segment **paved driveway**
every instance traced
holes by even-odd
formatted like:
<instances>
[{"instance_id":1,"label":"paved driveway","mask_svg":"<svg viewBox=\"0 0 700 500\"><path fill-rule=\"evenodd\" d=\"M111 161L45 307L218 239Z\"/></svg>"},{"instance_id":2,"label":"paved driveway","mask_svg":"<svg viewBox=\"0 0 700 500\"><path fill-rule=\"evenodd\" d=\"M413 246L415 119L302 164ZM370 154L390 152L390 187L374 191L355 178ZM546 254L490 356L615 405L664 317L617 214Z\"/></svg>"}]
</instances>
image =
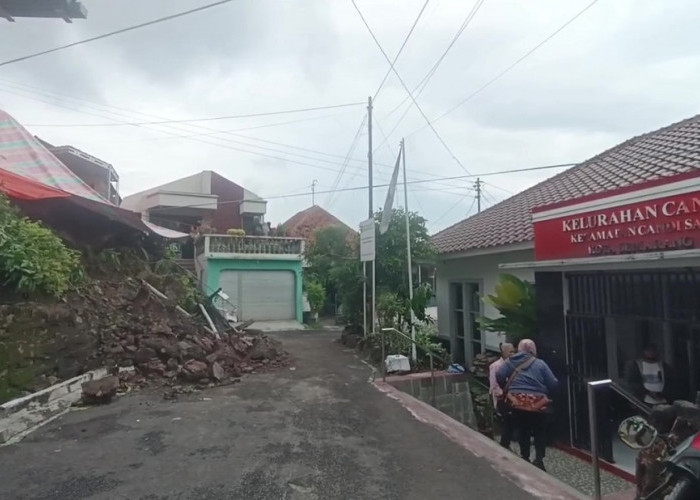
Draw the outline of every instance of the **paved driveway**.
<instances>
[{"instance_id":1,"label":"paved driveway","mask_svg":"<svg viewBox=\"0 0 700 500\"><path fill-rule=\"evenodd\" d=\"M296 370L249 376L239 384L190 395L175 402L163 400L158 393L124 397L107 406L74 411L34 433L19 444L0 449L0 498L15 499L246 499L423 499L500 498L512 500L532 498L484 462L467 452L435 430L416 421L405 409L367 383L371 370L337 342L338 333L291 333L278 335L294 358Z\"/></svg>"}]
</instances>

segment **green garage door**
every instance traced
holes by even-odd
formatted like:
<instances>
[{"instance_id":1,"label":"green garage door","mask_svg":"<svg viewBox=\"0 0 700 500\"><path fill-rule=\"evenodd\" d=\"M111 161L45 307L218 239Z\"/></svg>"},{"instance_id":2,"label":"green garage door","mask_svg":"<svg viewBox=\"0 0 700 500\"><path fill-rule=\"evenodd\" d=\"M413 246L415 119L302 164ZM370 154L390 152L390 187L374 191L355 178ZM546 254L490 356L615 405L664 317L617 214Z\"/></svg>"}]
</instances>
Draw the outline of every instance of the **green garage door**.
<instances>
[{"instance_id":1,"label":"green garage door","mask_svg":"<svg viewBox=\"0 0 700 500\"><path fill-rule=\"evenodd\" d=\"M238 319L242 321L247 320L265 321L270 320L296 320L295 281L294 273L290 271L239 271L227 270L220 273L220 286L225 293L229 295L230 302L238 306Z\"/></svg>"}]
</instances>

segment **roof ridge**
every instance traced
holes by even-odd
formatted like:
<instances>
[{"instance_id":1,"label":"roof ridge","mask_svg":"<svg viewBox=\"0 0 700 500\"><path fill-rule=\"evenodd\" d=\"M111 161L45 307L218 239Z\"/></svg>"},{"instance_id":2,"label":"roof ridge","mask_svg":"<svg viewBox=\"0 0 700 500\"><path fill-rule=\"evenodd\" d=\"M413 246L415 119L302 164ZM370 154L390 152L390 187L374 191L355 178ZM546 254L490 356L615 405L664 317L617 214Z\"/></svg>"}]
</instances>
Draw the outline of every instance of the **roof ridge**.
<instances>
[{"instance_id":1,"label":"roof ridge","mask_svg":"<svg viewBox=\"0 0 700 500\"><path fill-rule=\"evenodd\" d=\"M700 113L655 130L634 136L499 202L483 211L466 218L432 235L431 239L440 253L458 252L473 248L488 248L516 242L533 240L531 214L533 208L550 204L566 199L581 197L643 182L653 178L672 176L700 168Z\"/></svg>"}]
</instances>

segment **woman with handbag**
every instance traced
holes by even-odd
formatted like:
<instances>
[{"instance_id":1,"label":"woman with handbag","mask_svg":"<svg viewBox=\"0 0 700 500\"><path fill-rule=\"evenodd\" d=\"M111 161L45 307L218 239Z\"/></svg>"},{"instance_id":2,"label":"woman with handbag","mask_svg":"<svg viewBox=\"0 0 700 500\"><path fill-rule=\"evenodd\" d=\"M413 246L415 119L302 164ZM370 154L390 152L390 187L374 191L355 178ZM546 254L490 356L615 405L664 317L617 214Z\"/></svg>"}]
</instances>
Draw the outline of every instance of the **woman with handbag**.
<instances>
[{"instance_id":1,"label":"woman with handbag","mask_svg":"<svg viewBox=\"0 0 700 500\"><path fill-rule=\"evenodd\" d=\"M503 389L503 400L506 406L512 409L512 420L519 433L519 441L521 457L528 462L530 458L530 442L533 435L535 443L535 459L532 464L545 471L544 462L547 439L547 425L551 408L551 396L558 386L558 381L547 364L542 360L537 358L537 352L535 342L529 339L523 339L518 346L518 352L507 360L497 372L496 377L499 384Z\"/></svg>"}]
</instances>

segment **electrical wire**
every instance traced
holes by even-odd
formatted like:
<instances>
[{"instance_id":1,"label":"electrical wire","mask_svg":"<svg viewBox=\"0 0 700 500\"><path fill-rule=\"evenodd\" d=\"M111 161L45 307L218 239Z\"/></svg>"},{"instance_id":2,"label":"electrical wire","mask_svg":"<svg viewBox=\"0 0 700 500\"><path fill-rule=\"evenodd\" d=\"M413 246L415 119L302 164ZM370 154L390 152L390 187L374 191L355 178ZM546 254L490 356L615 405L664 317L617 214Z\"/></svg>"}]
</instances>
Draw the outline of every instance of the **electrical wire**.
<instances>
[{"instance_id":1,"label":"electrical wire","mask_svg":"<svg viewBox=\"0 0 700 500\"><path fill-rule=\"evenodd\" d=\"M105 123L69 124L26 124L26 126L39 127L105 127L128 126L157 125L176 123L207 122L233 119L257 117L315 111L348 107L362 105L366 103L360 102L335 105L277 111L248 114L232 115L205 118L179 119L143 122Z\"/></svg>"},{"instance_id":2,"label":"electrical wire","mask_svg":"<svg viewBox=\"0 0 700 500\"><path fill-rule=\"evenodd\" d=\"M392 67L396 63L406 45L424 12L430 0L425 0L425 1L403 42L392 63ZM391 67L386 73L382 80L373 97L373 101L376 100L378 95L388 78L391 73Z\"/></svg>"},{"instance_id":3,"label":"electrical wire","mask_svg":"<svg viewBox=\"0 0 700 500\"><path fill-rule=\"evenodd\" d=\"M389 64L391 69L401 84L404 89L409 95L414 104L421 114L439 141L450 155L465 172L470 173L455 155L440 135L432 124L399 74L386 53L354 0L351 1L362 21L384 57Z\"/></svg>"},{"instance_id":4,"label":"electrical wire","mask_svg":"<svg viewBox=\"0 0 700 500\"><path fill-rule=\"evenodd\" d=\"M468 195L464 195L458 200L452 206L436 219L434 221L430 221L432 227L443 219L450 213L470 195L466 194ZM471 207L467 210L466 217L469 217L476 201L476 197L473 197Z\"/></svg>"},{"instance_id":5,"label":"electrical wire","mask_svg":"<svg viewBox=\"0 0 700 500\"><path fill-rule=\"evenodd\" d=\"M368 114L366 113L352 140L351 145L347 153L343 166L335 178L331 192L326 199L326 206L330 208L334 201L334 196L336 191L348 165L351 157L353 155L356 148L359 143L359 139L368 119Z\"/></svg>"},{"instance_id":6,"label":"electrical wire","mask_svg":"<svg viewBox=\"0 0 700 500\"><path fill-rule=\"evenodd\" d=\"M413 89L414 94L417 90L416 98L420 96L427 86L429 82L437 71L438 68L451 49L474 18L486 0L477 0L448 45L441 55L422 79ZM391 136L406 116L412 107L412 103L409 104L390 131L388 135ZM393 114L397 110L409 99L407 95L387 116L387 118ZM378 147L382 147L381 143Z\"/></svg>"},{"instance_id":7,"label":"electrical wire","mask_svg":"<svg viewBox=\"0 0 700 500\"><path fill-rule=\"evenodd\" d=\"M428 180L417 180L407 181L406 185L417 184L422 184L441 181L491 176L515 173L519 173L536 171L548 169L571 167L577 165L577 163L568 163L566 164L556 164L522 168L500 171L445 177L439 177ZM369 189L368 185L336 189L337 190L316 191L314 195L326 194L332 192L359 191ZM276 196L262 197L266 200L290 198L304 196L309 196L313 193L310 191L297 194L285 194ZM209 205L209 203L202 203L176 207L173 209L188 208L195 208ZM243 198L238 200L234 200L219 202L220 205L245 201ZM373 185L373 189L388 187L389 183Z\"/></svg>"},{"instance_id":8,"label":"electrical wire","mask_svg":"<svg viewBox=\"0 0 700 500\"><path fill-rule=\"evenodd\" d=\"M167 16L107 33L61 46L16 58L0 62L0 67L30 59L62 50L94 41L99 40L131 31L156 24L171 20L231 2L232 0L220 0L220 1L205 5L192 9Z\"/></svg>"},{"instance_id":9,"label":"electrical wire","mask_svg":"<svg viewBox=\"0 0 700 500\"><path fill-rule=\"evenodd\" d=\"M469 95L458 103L431 121L432 124L438 121L462 106L494 83L543 46L597 3L600 0L594 0L548 36L528 51L522 56ZM424 126L407 136L412 136L427 127Z\"/></svg>"},{"instance_id":10,"label":"electrical wire","mask_svg":"<svg viewBox=\"0 0 700 500\"><path fill-rule=\"evenodd\" d=\"M185 130L166 123L170 120L162 120L164 125L151 125L145 124L153 122L131 122L105 115L81 110L62 104L33 97L31 97L8 90L0 87L0 91L11 93L11 94L68 109L72 111L98 116L105 119L115 121L120 124L143 128L170 136L166 138L152 138L149 140L160 140L174 138L190 138L195 136L224 134L237 135L232 131L222 131L201 125L191 124L185 124L185 126L210 131L212 131L206 134L174 134L170 132L156 128L151 128L154 126L162 126L179 132ZM227 144L233 143L270 151L277 152L310 160L339 165L343 165L344 163L330 161L326 159L320 159L280 150L220 137L213 137L214 140L223 141ZM226 146L219 143L194 139L189 139L199 143L222 147ZM279 157L266 155L262 153L248 150L239 150L252 154L257 154L261 156L279 160ZM263 141L268 142L280 145L284 147L296 148L297 147L271 141ZM308 150L316 154L329 155L328 153L312 150ZM132 114L137 114L150 116L143 113L134 111L125 110ZM377 164L389 168L393 168L393 165L383 164ZM127 116L122 113L108 112L120 116ZM431 175L422 171L421 175ZM43 95L50 96L50 94L42 92ZM358 167L351 167L355 170L361 169ZM82 100L69 97L69 98L78 101ZM355 162L363 160L350 159ZM380 174L387 177L390 174ZM23 89L22 90L28 92L34 92ZM111 107L106 105L99 105L105 107ZM113 109L125 109L115 107ZM304 164L308 166L314 166L310 164Z\"/></svg>"}]
</instances>

